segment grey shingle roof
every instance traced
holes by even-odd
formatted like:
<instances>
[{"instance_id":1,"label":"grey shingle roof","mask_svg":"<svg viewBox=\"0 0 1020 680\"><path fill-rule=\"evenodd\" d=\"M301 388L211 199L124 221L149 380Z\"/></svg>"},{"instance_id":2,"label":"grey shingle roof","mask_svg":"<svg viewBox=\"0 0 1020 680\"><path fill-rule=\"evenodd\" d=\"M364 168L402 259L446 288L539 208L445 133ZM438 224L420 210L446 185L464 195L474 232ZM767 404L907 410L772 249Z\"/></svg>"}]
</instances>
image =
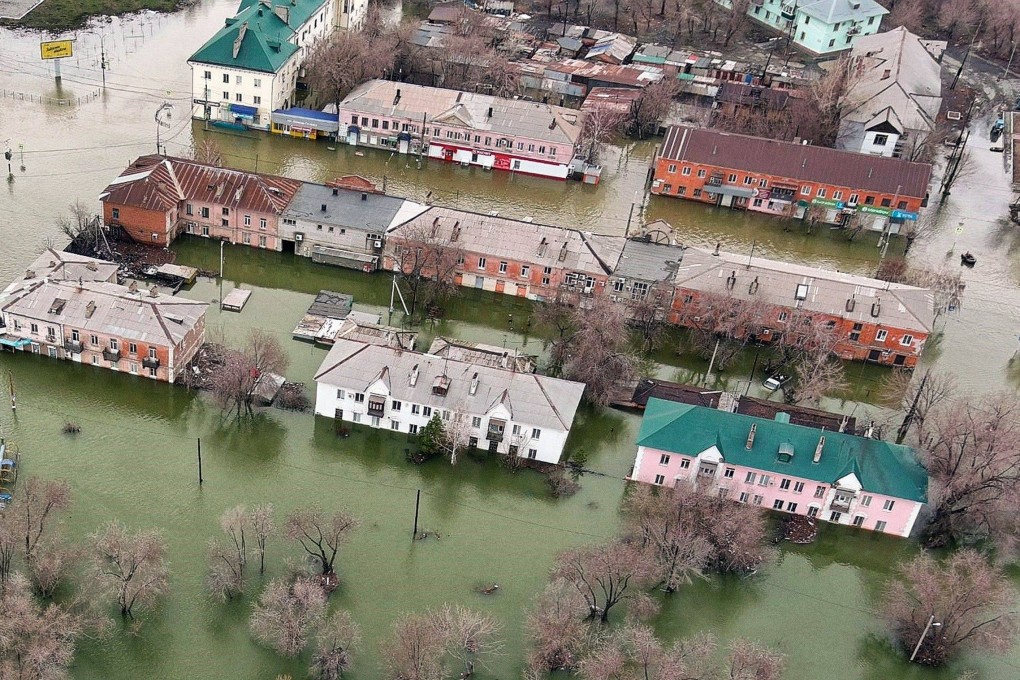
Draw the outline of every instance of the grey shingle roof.
<instances>
[{"instance_id":1,"label":"grey shingle roof","mask_svg":"<svg viewBox=\"0 0 1020 680\"><path fill-rule=\"evenodd\" d=\"M808 1L798 7L799 11L828 24L841 23L845 21L860 21L872 16L881 16L889 12L874 0L818 0L814 2ZM857 5L856 10L853 5Z\"/></svg>"},{"instance_id":2,"label":"grey shingle roof","mask_svg":"<svg viewBox=\"0 0 1020 680\"><path fill-rule=\"evenodd\" d=\"M349 389L366 390L381 377L387 381L392 399L465 413L485 414L501 403L509 408L514 421L534 426L564 431L569 430L584 389L584 384L528 373L521 373L482 364L474 364L436 356L340 339L334 345L315 375L316 382ZM447 396L435 395L432 389L436 378L444 375L451 379ZM419 377L413 387L410 383L410 376L417 365ZM475 394L470 394L472 379L476 373L479 380Z\"/></svg>"},{"instance_id":3,"label":"grey shingle roof","mask_svg":"<svg viewBox=\"0 0 1020 680\"><path fill-rule=\"evenodd\" d=\"M308 220L330 225L361 229L368 231L383 233L392 225L395 218L407 202L403 199L378 193L355 191L318 184L303 183L281 216L285 218ZM326 211L322 210L322 205L326 205Z\"/></svg>"}]
</instances>

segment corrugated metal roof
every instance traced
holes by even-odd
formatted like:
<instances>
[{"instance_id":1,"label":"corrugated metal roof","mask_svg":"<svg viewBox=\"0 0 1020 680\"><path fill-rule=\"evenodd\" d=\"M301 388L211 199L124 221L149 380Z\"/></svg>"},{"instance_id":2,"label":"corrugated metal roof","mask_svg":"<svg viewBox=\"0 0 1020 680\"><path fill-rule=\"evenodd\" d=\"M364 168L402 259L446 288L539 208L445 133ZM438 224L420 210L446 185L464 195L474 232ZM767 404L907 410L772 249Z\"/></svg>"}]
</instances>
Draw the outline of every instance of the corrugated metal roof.
<instances>
[{"instance_id":1,"label":"corrugated metal roof","mask_svg":"<svg viewBox=\"0 0 1020 680\"><path fill-rule=\"evenodd\" d=\"M926 195L932 167L927 164L808 145L677 125L668 131L662 146L661 156L666 159L697 163L811 182L817 182L859 190L880 192L908 197L922 198Z\"/></svg>"}]
</instances>

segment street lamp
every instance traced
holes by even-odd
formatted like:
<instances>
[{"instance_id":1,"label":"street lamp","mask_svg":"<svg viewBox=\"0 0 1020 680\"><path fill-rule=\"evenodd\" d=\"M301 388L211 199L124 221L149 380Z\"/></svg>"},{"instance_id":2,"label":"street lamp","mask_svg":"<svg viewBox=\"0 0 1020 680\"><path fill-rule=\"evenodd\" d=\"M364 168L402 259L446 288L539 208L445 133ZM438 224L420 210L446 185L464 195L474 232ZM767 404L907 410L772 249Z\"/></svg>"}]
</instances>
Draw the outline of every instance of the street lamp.
<instances>
[{"instance_id":1,"label":"street lamp","mask_svg":"<svg viewBox=\"0 0 1020 680\"><path fill-rule=\"evenodd\" d=\"M910 657L909 661L914 662L916 656L930 629L934 627L935 628L941 627L943 623L934 621L935 617L932 613Z\"/></svg>"},{"instance_id":2,"label":"street lamp","mask_svg":"<svg viewBox=\"0 0 1020 680\"><path fill-rule=\"evenodd\" d=\"M163 127L169 128L170 126L169 120L172 114L173 105L164 101L158 108L155 113L156 131L156 140L157 154L160 154L160 128ZM165 120L163 120L163 116L165 113Z\"/></svg>"}]
</instances>

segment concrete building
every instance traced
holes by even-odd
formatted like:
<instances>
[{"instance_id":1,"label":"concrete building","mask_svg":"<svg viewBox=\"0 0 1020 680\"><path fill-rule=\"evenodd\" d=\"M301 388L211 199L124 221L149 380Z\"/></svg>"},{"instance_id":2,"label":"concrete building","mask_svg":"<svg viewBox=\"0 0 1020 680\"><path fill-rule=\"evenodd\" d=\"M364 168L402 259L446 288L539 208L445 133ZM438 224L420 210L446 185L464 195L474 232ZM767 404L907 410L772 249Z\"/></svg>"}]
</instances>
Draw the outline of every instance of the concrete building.
<instances>
[{"instance_id":1,"label":"concrete building","mask_svg":"<svg viewBox=\"0 0 1020 680\"><path fill-rule=\"evenodd\" d=\"M279 217L302 184L297 180L218 167L186 159L151 155L139 157L100 194L105 224L122 229L136 241L166 247L182 232L270 250L281 250L282 242L279 236Z\"/></svg>"},{"instance_id":2,"label":"concrete building","mask_svg":"<svg viewBox=\"0 0 1020 680\"><path fill-rule=\"evenodd\" d=\"M651 193L780 216L804 218L813 207L821 221L844 224L852 221L866 229L898 233L902 222L917 219L919 210L926 204L931 165L814 146L676 125L669 130L654 161Z\"/></svg>"},{"instance_id":3,"label":"concrete building","mask_svg":"<svg viewBox=\"0 0 1020 680\"><path fill-rule=\"evenodd\" d=\"M193 117L233 126L269 129L273 110L291 108L295 103L296 84L309 48L336 28L339 16L343 23L362 21L368 0L343 0L344 11L337 15L337 0L241 0L237 13L226 20L225 25L191 56L188 62L192 69Z\"/></svg>"},{"instance_id":4,"label":"concrete building","mask_svg":"<svg viewBox=\"0 0 1020 680\"><path fill-rule=\"evenodd\" d=\"M790 424L784 412L772 420L651 398L648 403L637 440L638 448L631 479L661 486L691 483L730 499L781 512L804 515L825 521L903 537L910 536L920 511L927 500L927 474L908 447L842 433Z\"/></svg>"},{"instance_id":5,"label":"concrete building","mask_svg":"<svg viewBox=\"0 0 1020 680\"><path fill-rule=\"evenodd\" d=\"M461 435L469 447L551 463L559 461L584 389L584 384L472 362L403 350L389 346L338 339L316 373L316 414L332 419L415 435L436 414L443 420L445 426Z\"/></svg>"},{"instance_id":6,"label":"concrete building","mask_svg":"<svg viewBox=\"0 0 1020 680\"><path fill-rule=\"evenodd\" d=\"M386 232L428 210L427 206L404 199L383 194L366 179L346 177L326 185L303 183L282 215L280 236L282 240L294 243L295 253L318 262L371 271L380 267Z\"/></svg>"},{"instance_id":7,"label":"concrete building","mask_svg":"<svg viewBox=\"0 0 1020 680\"><path fill-rule=\"evenodd\" d=\"M45 252L29 269L24 277L9 285L0 295L0 349L19 350L125 372L173 383L204 341L206 303L138 289L137 285L123 286L117 283L117 264L51 250Z\"/></svg>"},{"instance_id":8,"label":"concrete building","mask_svg":"<svg viewBox=\"0 0 1020 680\"><path fill-rule=\"evenodd\" d=\"M409 272L419 268L424 276L440 275L452 279L458 285L525 297L534 300L561 300L576 303L587 297L602 294L623 246L623 239L495 216L433 206L417 217L389 231L387 235L385 265L388 270ZM422 259L423 248L433 251L434 257Z\"/></svg>"},{"instance_id":9,"label":"concrete building","mask_svg":"<svg viewBox=\"0 0 1020 680\"><path fill-rule=\"evenodd\" d=\"M934 132L942 101L941 58L947 42L924 40L901 27L889 31L860 38L856 43L851 54L850 86L842 102L839 137L837 143L840 148L863 153L916 160Z\"/></svg>"},{"instance_id":10,"label":"concrete building","mask_svg":"<svg viewBox=\"0 0 1020 680\"><path fill-rule=\"evenodd\" d=\"M340 135L348 144L383 148L403 154L420 153L425 143L428 157L456 163L566 180L584 118L578 111L522 99L506 99L488 95L381 80L371 80L355 88L339 106Z\"/></svg>"},{"instance_id":11,"label":"concrete building","mask_svg":"<svg viewBox=\"0 0 1020 680\"><path fill-rule=\"evenodd\" d=\"M829 55L852 47L856 39L879 32L882 17L889 12L874 0L751 0L747 13L752 19L761 24L791 38L794 45L813 55ZM731 0L715 0L720 5L731 7Z\"/></svg>"}]
</instances>

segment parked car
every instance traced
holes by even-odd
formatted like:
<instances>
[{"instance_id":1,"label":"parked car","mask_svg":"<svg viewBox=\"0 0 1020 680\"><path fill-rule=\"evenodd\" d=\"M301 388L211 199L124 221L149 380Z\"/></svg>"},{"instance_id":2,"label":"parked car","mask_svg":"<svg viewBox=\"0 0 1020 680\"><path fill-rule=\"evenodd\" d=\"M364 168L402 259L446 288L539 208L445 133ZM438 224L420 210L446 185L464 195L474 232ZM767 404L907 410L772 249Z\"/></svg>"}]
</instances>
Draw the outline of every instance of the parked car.
<instances>
[{"instance_id":1,"label":"parked car","mask_svg":"<svg viewBox=\"0 0 1020 680\"><path fill-rule=\"evenodd\" d=\"M769 377L763 382L763 386L770 391L775 391L790 381L790 376L780 373L776 373Z\"/></svg>"}]
</instances>

